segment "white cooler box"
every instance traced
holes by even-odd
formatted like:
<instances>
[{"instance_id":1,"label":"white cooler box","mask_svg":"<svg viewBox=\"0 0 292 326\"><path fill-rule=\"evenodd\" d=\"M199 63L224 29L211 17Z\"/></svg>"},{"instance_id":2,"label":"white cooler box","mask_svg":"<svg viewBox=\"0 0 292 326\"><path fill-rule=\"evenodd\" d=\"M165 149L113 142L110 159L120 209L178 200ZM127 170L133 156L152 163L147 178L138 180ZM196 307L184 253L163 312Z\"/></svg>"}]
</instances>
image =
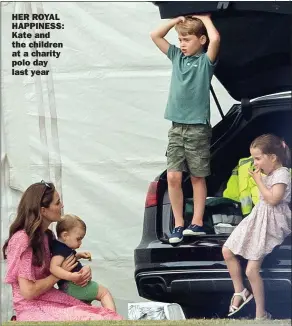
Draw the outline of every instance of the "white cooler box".
<instances>
[{"instance_id":1,"label":"white cooler box","mask_svg":"<svg viewBox=\"0 0 292 326\"><path fill-rule=\"evenodd\" d=\"M149 302L143 302L139 303L128 303L128 319L131 320L184 320L186 319L182 309L180 305L176 303Z\"/></svg>"}]
</instances>

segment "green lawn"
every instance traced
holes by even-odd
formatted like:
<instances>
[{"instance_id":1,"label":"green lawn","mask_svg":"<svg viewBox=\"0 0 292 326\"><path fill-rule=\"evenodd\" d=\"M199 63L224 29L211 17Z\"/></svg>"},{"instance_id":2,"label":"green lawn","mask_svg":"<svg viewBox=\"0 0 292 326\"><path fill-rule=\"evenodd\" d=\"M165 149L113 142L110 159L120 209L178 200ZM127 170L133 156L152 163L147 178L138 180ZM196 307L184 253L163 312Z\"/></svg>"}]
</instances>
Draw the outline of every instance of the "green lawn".
<instances>
[{"instance_id":1,"label":"green lawn","mask_svg":"<svg viewBox=\"0 0 292 326\"><path fill-rule=\"evenodd\" d=\"M248 320L216 319L191 319L193 320L179 321L131 321L127 320L121 321L104 321L72 322L35 322L37 323L29 322L7 322L2 325L5 326L32 326L36 325L49 326L99 326L129 326L133 325L142 326L188 326L192 325L196 326L219 325L223 326L226 325L274 325L291 326L291 320L282 320L262 321Z\"/></svg>"}]
</instances>

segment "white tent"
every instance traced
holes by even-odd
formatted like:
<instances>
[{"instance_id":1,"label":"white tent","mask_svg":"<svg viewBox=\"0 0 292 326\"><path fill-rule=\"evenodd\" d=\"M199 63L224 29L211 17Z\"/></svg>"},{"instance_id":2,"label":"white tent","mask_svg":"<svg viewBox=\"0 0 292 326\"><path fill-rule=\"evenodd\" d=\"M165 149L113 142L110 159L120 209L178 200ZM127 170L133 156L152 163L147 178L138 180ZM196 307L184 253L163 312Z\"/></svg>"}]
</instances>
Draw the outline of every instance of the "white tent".
<instances>
[{"instance_id":1,"label":"white tent","mask_svg":"<svg viewBox=\"0 0 292 326\"><path fill-rule=\"evenodd\" d=\"M140 301L134 279L133 251L141 239L145 197L149 182L166 168L165 152L167 144L167 133L170 123L163 118L170 80L171 66L169 60L156 49L149 37L149 32L161 23L158 8L148 2L1 2L2 108L1 115L1 245L7 237L9 225L15 214L19 198L27 186L42 179L54 182L62 196L66 212L81 216L87 224L88 230L82 249L91 251L93 259L91 263L94 278L109 288L116 299L118 311L127 317L127 302ZM65 29L51 30L50 42L63 42L59 59L53 57L48 59L49 76L12 76L12 37L12 13L44 13L57 14ZM10 287L5 285L2 292L2 319L7 320L12 315ZM232 101L215 79L213 85L225 112L229 109ZM218 112L212 100L212 124L219 120ZM176 34L172 31L169 36L170 41L176 42ZM3 280L5 264L1 258ZM28 40L23 38L18 40L27 44Z\"/></svg>"}]
</instances>

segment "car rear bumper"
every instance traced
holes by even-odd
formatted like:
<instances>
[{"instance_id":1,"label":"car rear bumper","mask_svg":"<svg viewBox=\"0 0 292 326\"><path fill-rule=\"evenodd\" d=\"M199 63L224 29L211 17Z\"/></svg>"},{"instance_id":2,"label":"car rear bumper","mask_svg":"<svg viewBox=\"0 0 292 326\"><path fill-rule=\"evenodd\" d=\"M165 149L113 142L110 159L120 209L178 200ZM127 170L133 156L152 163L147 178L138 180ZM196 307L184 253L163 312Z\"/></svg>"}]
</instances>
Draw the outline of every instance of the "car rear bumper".
<instances>
[{"instance_id":1,"label":"car rear bumper","mask_svg":"<svg viewBox=\"0 0 292 326\"><path fill-rule=\"evenodd\" d=\"M227 294L228 296L234 292L233 285L227 269L197 270L190 270L171 270L144 272L136 273L136 281L140 296L153 300L169 302L176 302L182 304L190 304L190 299L193 304L200 304L205 297L210 299L210 294L215 295L217 294L223 296ZM264 269L261 273L264 283L266 292L271 292L280 293L283 301L291 300L291 269Z\"/></svg>"}]
</instances>

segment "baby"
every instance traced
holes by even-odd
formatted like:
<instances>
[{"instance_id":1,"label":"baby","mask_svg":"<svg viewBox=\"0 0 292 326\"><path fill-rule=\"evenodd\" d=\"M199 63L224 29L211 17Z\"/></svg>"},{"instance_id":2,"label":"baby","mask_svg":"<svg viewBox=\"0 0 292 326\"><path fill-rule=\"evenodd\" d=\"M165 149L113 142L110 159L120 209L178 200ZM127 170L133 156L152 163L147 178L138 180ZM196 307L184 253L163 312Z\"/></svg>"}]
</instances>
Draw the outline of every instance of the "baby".
<instances>
[{"instance_id":1,"label":"baby","mask_svg":"<svg viewBox=\"0 0 292 326\"><path fill-rule=\"evenodd\" d=\"M108 289L94 281L90 281L84 286L80 286L73 283L80 281L82 277L82 273L80 271L83 267L79 260L76 267L70 272L66 271L61 266L64 259L73 254L77 260L82 258L91 260L91 254L88 252L82 252L76 253L75 249L79 248L86 233L86 225L79 217L69 214L65 214L57 224L56 229L58 240L53 240L52 247L52 257L50 265L50 272L58 278L61 278L58 283L59 289L74 297L79 300L91 303L91 301L96 300L100 301L103 307L116 311L115 303Z\"/></svg>"}]
</instances>

